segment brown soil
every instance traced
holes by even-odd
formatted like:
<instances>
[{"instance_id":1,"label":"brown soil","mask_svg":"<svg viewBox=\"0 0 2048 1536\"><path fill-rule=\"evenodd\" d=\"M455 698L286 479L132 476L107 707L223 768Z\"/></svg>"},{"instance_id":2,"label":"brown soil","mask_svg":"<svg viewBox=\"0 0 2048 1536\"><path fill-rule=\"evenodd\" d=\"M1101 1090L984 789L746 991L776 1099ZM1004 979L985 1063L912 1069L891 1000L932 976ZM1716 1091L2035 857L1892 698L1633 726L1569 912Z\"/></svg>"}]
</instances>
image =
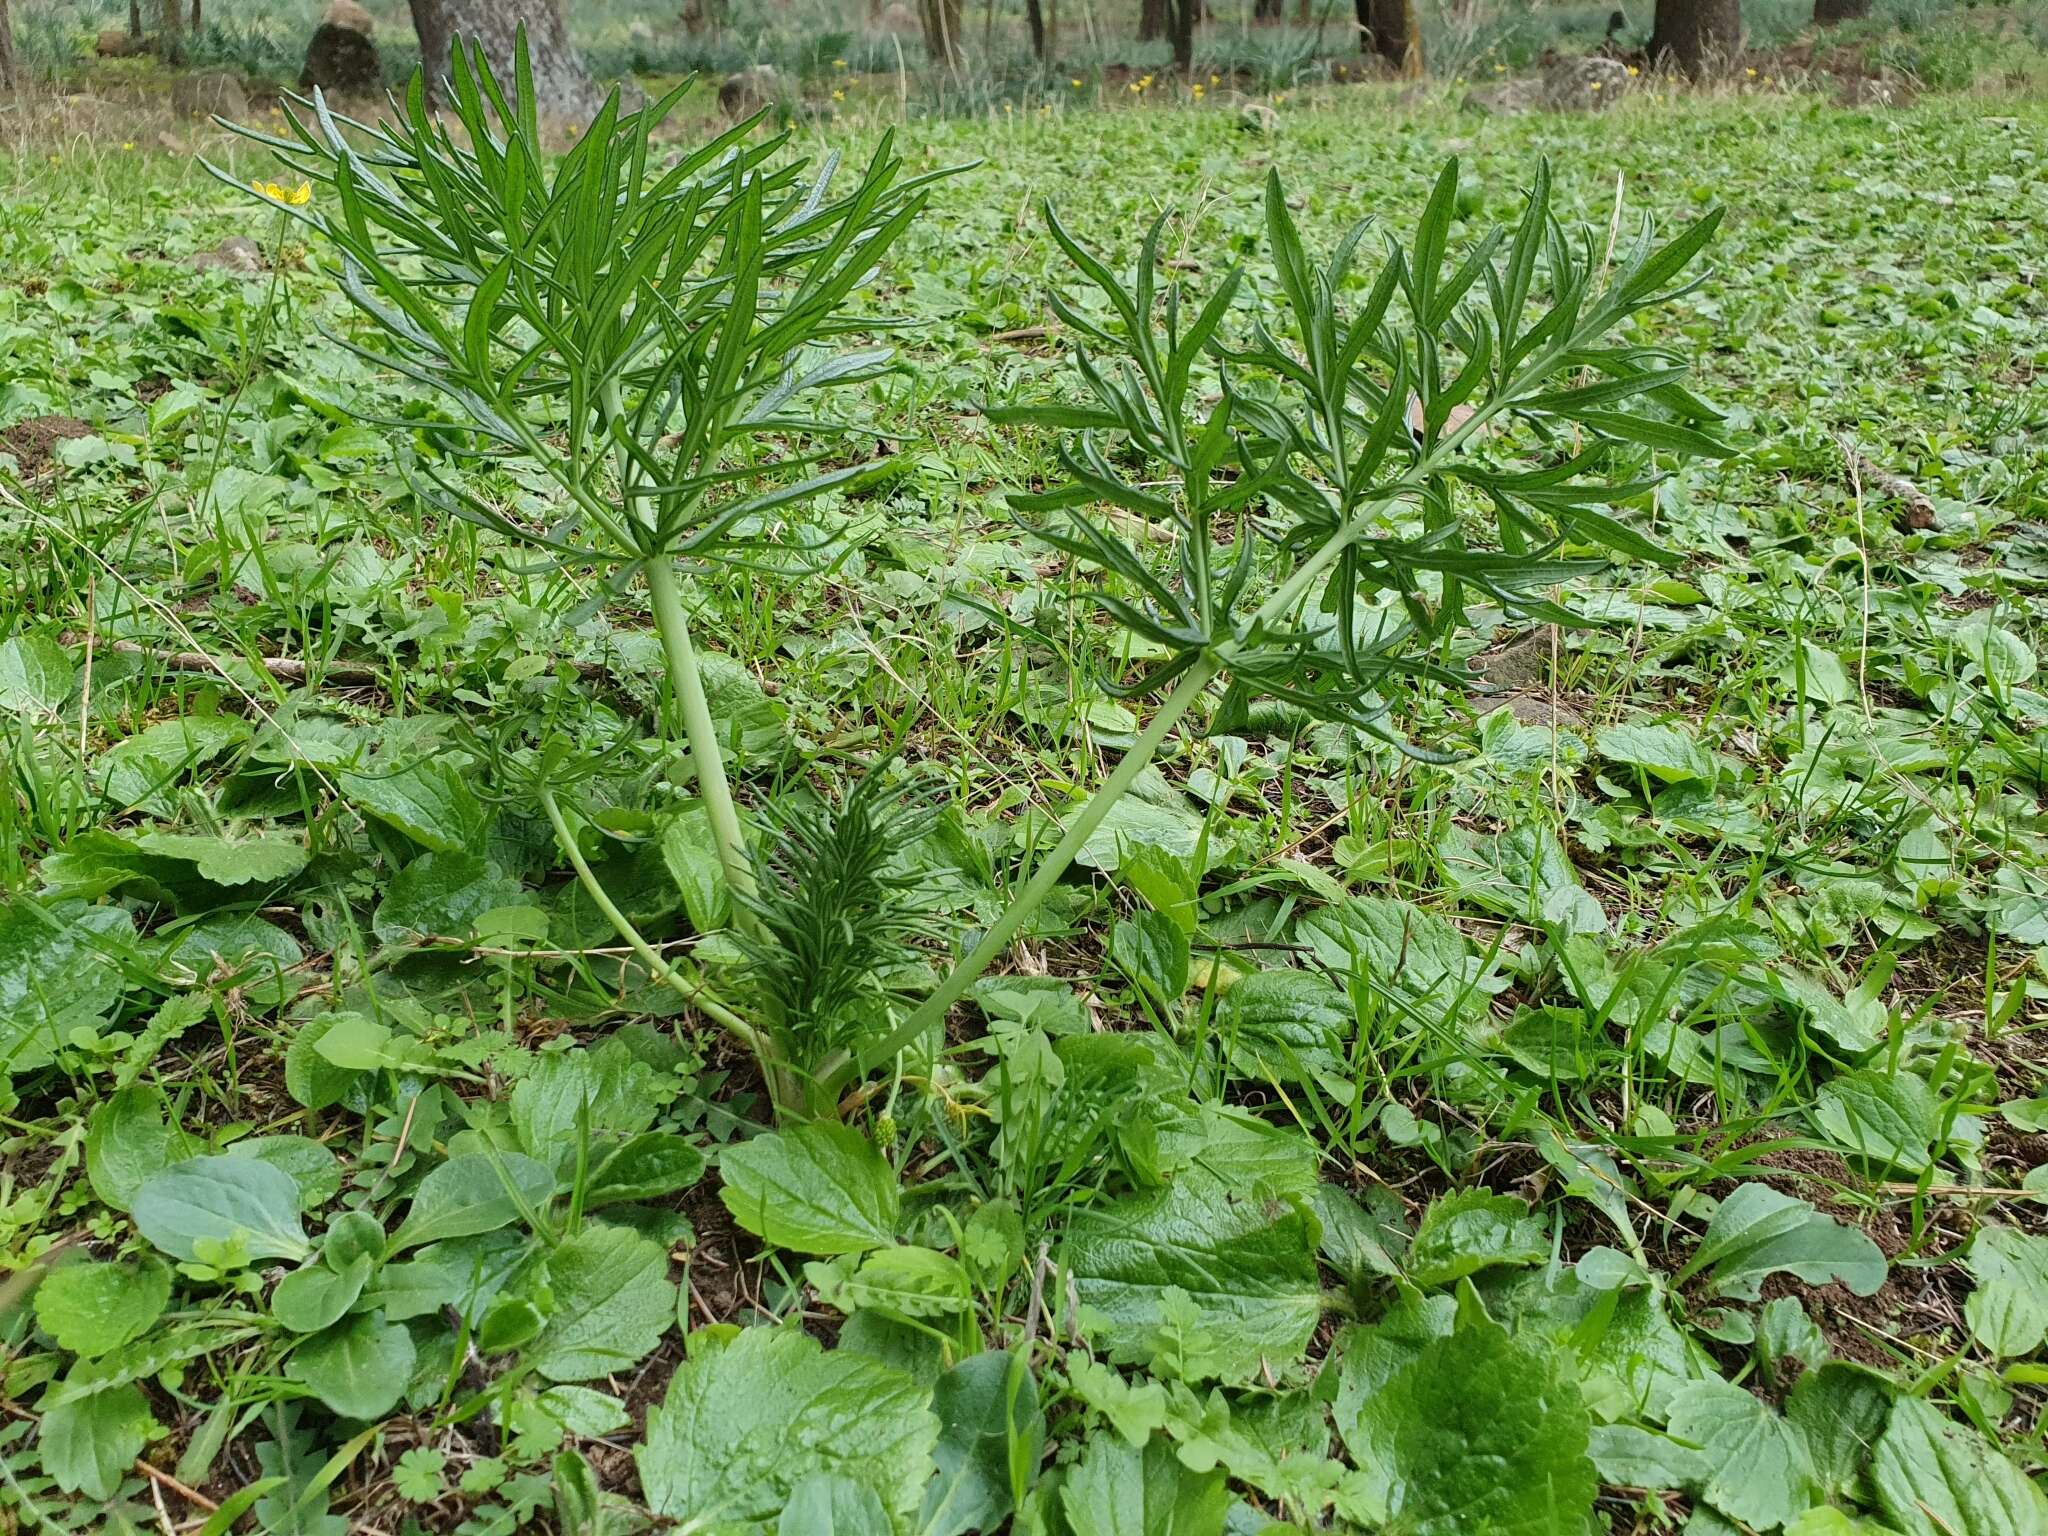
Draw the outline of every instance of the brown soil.
<instances>
[{"instance_id":1,"label":"brown soil","mask_svg":"<svg viewBox=\"0 0 2048 1536\"><path fill-rule=\"evenodd\" d=\"M74 417L58 414L26 419L0 432L0 446L15 457L22 479L36 479L50 471L54 463L55 445L61 441L92 436L93 427Z\"/></svg>"}]
</instances>

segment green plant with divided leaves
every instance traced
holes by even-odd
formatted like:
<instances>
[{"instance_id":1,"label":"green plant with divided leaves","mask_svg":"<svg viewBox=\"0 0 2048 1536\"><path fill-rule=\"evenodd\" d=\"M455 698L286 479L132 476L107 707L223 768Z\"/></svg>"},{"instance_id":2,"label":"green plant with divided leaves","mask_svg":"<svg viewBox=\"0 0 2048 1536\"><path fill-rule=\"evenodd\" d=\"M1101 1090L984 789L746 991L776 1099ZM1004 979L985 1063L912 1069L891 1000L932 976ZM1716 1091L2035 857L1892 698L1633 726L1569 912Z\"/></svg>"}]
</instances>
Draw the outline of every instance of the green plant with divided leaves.
<instances>
[{"instance_id":1,"label":"green plant with divided leaves","mask_svg":"<svg viewBox=\"0 0 2048 1536\"><path fill-rule=\"evenodd\" d=\"M314 190L306 197L261 183L255 190L326 239L341 255L341 287L382 339L356 351L442 397L456 412L441 445L461 457L519 461L545 472L562 504L530 519L492 503L474 486L427 467L415 484L432 504L538 550L551 565L608 572L607 594L644 579L674 696L672 731L685 739L740 927L750 925L754 875L678 580L678 562L760 564L801 571L830 559L830 542L791 524L795 511L826 492L844 493L889 472L889 462L827 464L839 434L809 403L822 390L871 378L890 364L887 349L840 347L843 338L876 325L846 313L857 288L924 205L933 176L907 177L887 135L849 190L833 188L836 155L814 173L784 153L789 135L754 137L757 116L665 158L653 139L689 86L628 112L616 92L559 160L545 149L522 36L515 80L500 83L478 52L455 48L446 80L454 127L431 114L419 73L389 120L374 126L337 116L323 98L293 99L287 136L239 130L272 150ZM655 975L697 998L702 990L654 952L576 853L557 796L542 774L541 803L594 902ZM758 1049L762 1039L721 1009L722 1020Z\"/></svg>"},{"instance_id":2,"label":"green plant with divided leaves","mask_svg":"<svg viewBox=\"0 0 2048 1536\"><path fill-rule=\"evenodd\" d=\"M1247 346L1233 351L1219 339L1245 277L1233 270L1200 305L1156 277L1163 218L1145 236L1133 277L1126 283L1046 210L1054 240L1108 307L1102 320L1055 291L1051 302L1075 339L1074 369L1088 403L990 408L997 422L1062 428L1063 487L1010 500L1044 539L1102 577L1090 598L1152 661L1132 680L1105 683L1119 697L1166 694L1129 749L1000 917L902 1025L838 1070L872 1069L925 1035L1007 946L1190 710L1222 684L1211 728L1229 730L1264 700L1403 743L1386 727L1390 685L1402 678L1457 679L1429 658L1481 598L1516 616L1573 623L1551 590L1596 571L1613 556L1671 564L1676 559L1610 509L1649 497L1659 481L1650 457L1718 457L1728 451L1692 423L1711 413L1680 386L1685 369L1670 353L1627 338L1627 321L1688 291L1684 273L1720 223L1712 212L1660 245L1648 224L1611 265L1592 230L1573 237L1551 211L1548 169L1539 170L1516 228L1491 230L1453 265L1447 259L1460 177L1455 159L1443 168L1410 245L1389 239L1378 272L1359 303L1349 301L1370 224L1356 225L1319 265L1306 253L1277 172L1266 182L1266 234L1288 339L1257 319Z\"/></svg>"}]
</instances>

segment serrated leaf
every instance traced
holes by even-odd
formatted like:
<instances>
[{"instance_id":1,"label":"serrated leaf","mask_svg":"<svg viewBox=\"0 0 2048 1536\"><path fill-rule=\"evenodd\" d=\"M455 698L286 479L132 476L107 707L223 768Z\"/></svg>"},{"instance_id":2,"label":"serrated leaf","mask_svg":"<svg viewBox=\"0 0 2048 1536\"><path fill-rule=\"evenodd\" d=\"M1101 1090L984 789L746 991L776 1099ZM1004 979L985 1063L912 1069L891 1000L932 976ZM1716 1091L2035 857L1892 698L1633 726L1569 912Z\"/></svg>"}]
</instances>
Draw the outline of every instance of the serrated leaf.
<instances>
[{"instance_id":1,"label":"serrated leaf","mask_svg":"<svg viewBox=\"0 0 2048 1536\"><path fill-rule=\"evenodd\" d=\"M1046 1428L1036 1382L1026 1362L1003 1351L990 1351L965 1359L942 1375L935 1386L932 1405L942 1426L934 1455L936 1471L926 1491L917 1523L920 1536L960 1536L967 1531L996 1532L1013 1511L1012 1468L1036 1469L1042 1456Z\"/></svg>"},{"instance_id":2,"label":"serrated leaf","mask_svg":"<svg viewBox=\"0 0 2048 1536\"><path fill-rule=\"evenodd\" d=\"M1979 1227L1963 1260L1976 1284L1963 1306L1972 1337L1995 1358L2008 1359L2031 1354L2048 1334L2048 1237L1989 1224Z\"/></svg>"},{"instance_id":3,"label":"serrated leaf","mask_svg":"<svg viewBox=\"0 0 2048 1536\"><path fill-rule=\"evenodd\" d=\"M575 1381L625 1372L656 1347L664 1330L675 1322L677 1286L668 1278L667 1256L661 1245L625 1228L592 1223L560 1243L546 1255L546 1274L554 1303L538 1345L528 1350L527 1358L540 1373L554 1381Z\"/></svg>"},{"instance_id":4,"label":"serrated leaf","mask_svg":"<svg viewBox=\"0 0 2048 1536\"><path fill-rule=\"evenodd\" d=\"M103 1502L114 1498L128 1470L145 1445L153 1420L143 1393L133 1385L119 1385L48 1408L43 1413L38 1441L45 1469L61 1489Z\"/></svg>"},{"instance_id":5,"label":"serrated leaf","mask_svg":"<svg viewBox=\"0 0 2048 1536\"><path fill-rule=\"evenodd\" d=\"M878 1150L857 1129L836 1123L817 1122L759 1135L720 1154L721 1200L743 1228L775 1246L812 1254L856 1253L894 1243L899 1217L899 1189L896 1175Z\"/></svg>"},{"instance_id":6,"label":"serrated leaf","mask_svg":"<svg viewBox=\"0 0 2048 1536\"><path fill-rule=\"evenodd\" d=\"M67 653L53 641L40 635L18 634L0 643L0 711L15 713L32 712L46 714L53 712L69 698L76 673Z\"/></svg>"},{"instance_id":7,"label":"serrated leaf","mask_svg":"<svg viewBox=\"0 0 2048 1536\"><path fill-rule=\"evenodd\" d=\"M160 1261L146 1260L141 1265L95 1262L60 1264L45 1275L35 1290L34 1305L37 1325L61 1347L88 1359L110 1352L145 1334L162 1314L171 1292L171 1273Z\"/></svg>"},{"instance_id":8,"label":"serrated leaf","mask_svg":"<svg viewBox=\"0 0 2048 1536\"><path fill-rule=\"evenodd\" d=\"M1419 1223L1405 1263L1408 1276L1415 1285L1426 1289L1447 1286L1459 1279L1496 1265L1529 1265L1543 1262L1551 1253L1545 1225L1519 1198L1495 1195L1483 1189L1469 1189L1446 1194L1430 1206Z\"/></svg>"},{"instance_id":9,"label":"serrated leaf","mask_svg":"<svg viewBox=\"0 0 2048 1536\"><path fill-rule=\"evenodd\" d=\"M1223 1472L1194 1473L1182 1465L1169 1440L1154 1436L1141 1450L1111 1436L1097 1435L1088 1445L1060 1487L1061 1506L1074 1536L1219 1536L1231 1501Z\"/></svg>"},{"instance_id":10,"label":"serrated leaf","mask_svg":"<svg viewBox=\"0 0 2048 1536\"><path fill-rule=\"evenodd\" d=\"M337 770L336 780L341 791L358 809L398 830L427 849L453 854L475 847L482 839L488 815L467 782L461 761L436 756L384 773Z\"/></svg>"},{"instance_id":11,"label":"serrated leaf","mask_svg":"<svg viewBox=\"0 0 2048 1536\"><path fill-rule=\"evenodd\" d=\"M1701 1486L1703 1496L1725 1515L1762 1529L1778 1528L1817 1501L1820 1489L1804 1436L1771 1408L1741 1387L1717 1378L1693 1382L1674 1395L1668 1425L1670 1437L1700 1449L1708 1474Z\"/></svg>"},{"instance_id":12,"label":"serrated leaf","mask_svg":"<svg viewBox=\"0 0 2048 1536\"><path fill-rule=\"evenodd\" d=\"M1893 1166L1915 1176L1932 1165L1939 1131L1940 1105L1925 1081L1911 1073L1858 1070L1834 1078L1821 1087L1811 1116L1820 1132L1845 1152L1873 1164Z\"/></svg>"},{"instance_id":13,"label":"serrated leaf","mask_svg":"<svg viewBox=\"0 0 2048 1536\"><path fill-rule=\"evenodd\" d=\"M930 1391L903 1373L846 1349L828 1352L794 1329L749 1328L723 1345L702 1338L672 1379L665 1400L649 1414L645 1440L635 1453L646 1504L657 1515L689 1523L759 1531L777 1519L797 1485L814 1473L840 1474L874 1491L898 1533L908 1532L929 1478L940 1426L930 1407Z\"/></svg>"}]
</instances>

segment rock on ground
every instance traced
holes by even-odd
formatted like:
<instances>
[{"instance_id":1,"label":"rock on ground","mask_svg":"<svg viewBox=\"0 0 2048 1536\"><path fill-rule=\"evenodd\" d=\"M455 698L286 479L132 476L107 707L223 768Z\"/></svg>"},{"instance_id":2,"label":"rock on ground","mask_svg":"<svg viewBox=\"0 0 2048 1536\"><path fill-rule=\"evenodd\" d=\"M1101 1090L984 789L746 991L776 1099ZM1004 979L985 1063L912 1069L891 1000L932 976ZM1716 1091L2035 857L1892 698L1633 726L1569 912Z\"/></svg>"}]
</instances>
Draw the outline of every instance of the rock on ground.
<instances>
[{"instance_id":1,"label":"rock on ground","mask_svg":"<svg viewBox=\"0 0 2048 1536\"><path fill-rule=\"evenodd\" d=\"M373 37L375 20L353 0L333 0L310 40L299 81L301 89L317 87L324 91L357 94L373 93L382 83L382 71Z\"/></svg>"},{"instance_id":2,"label":"rock on ground","mask_svg":"<svg viewBox=\"0 0 2048 1536\"><path fill-rule=\"evenodd\" d=\"M719 105L728 117L735 121L749 117L780 97L780 77L773 65L759 64L738 72L725 80L719 89Z\"/></svg>"}]
</instances>

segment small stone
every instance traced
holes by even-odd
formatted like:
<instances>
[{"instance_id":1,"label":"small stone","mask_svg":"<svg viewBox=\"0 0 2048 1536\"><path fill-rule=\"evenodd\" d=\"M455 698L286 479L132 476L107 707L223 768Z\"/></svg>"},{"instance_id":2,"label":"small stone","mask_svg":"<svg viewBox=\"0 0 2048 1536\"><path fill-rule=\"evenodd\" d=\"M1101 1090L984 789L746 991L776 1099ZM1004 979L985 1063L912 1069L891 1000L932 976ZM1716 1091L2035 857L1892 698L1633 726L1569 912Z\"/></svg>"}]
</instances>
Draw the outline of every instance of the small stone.
<instances>
[{"instance_id":1,"label":"small stone","mask_svg":"<svg viewBox=\"0 0 2048 1536\"><path fill-rule=\"evenodd\" d=\"M190 266L199 271L218 270L245 275L255 274L264 270L266 262L261 248L253 239L238 235L225 238L215 248L197 253L190 260Z\"/></svg>"},{"instance_id":2,"label":"small stone","mask_svg":"<svg viewBox=\"0 0 2048 1536\"><path fill-rule=\"evenodd\" d=\"M1628 91L1634 79L1620 61L1595 55L1561 59L1547 68L1542 79L1542 105L1553 110L1600 110L1610 105Z\"/></svg>"},{"instance_id":3,"label":"small stone","mask_svg":"<svg viewBox=\"0 0 2048 1536\"><path fill-rule=\"evenodd\" d=\"M318 88L326 93L372 94L382 85L382 70L373 37L374 21L352 0L333 0L309 43L299 81L300 89Z\"/></svg>"},{"instance_id":4,"label":"small stone","mask_svg":"<svg viewBox=\"0 0 2048 1536\"><path fill-rule=\"evenodd\" d=\"M758 64L728 77L719 88L719 106L731 120L738 121L753 115L779 98L781 94L779 74L772 65Z\"/></svg>"},{"instance_id":5,"label":"small stone","mask_svg":"<svg viewBox=\"0 0 2048 1536\"><path fill-rule=\"evenodd\" d=\"M171 107L177 115L187 117L221 117L231 119L245 118L250 110L240 77L230 72L222 70L206 70L182 75L174 79L171 90Z\"/></svg>"}]
</instances>

